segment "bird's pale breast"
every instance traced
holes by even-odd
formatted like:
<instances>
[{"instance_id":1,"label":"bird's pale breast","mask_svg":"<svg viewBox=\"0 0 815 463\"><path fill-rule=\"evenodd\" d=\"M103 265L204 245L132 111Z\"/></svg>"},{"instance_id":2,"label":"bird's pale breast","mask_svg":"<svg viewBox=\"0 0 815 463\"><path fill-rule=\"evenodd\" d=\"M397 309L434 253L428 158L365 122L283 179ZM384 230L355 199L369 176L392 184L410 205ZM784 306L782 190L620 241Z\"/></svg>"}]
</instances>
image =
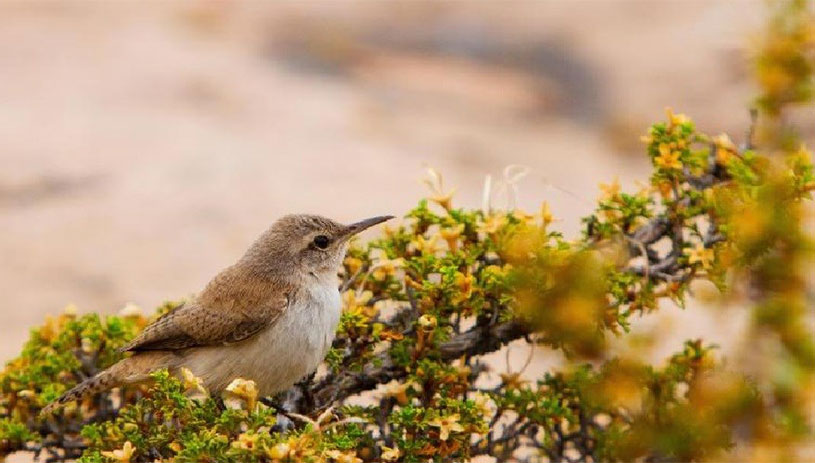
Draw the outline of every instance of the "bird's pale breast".
<instances>
[{"instance_id":1,"label":"bird's pale breast","mask_svg":"<svg viewBox=\"0 0 815 463\"><path fill-rule=\"evenodd\" d=\"M311 285L293 298L292 303L273 325L249 339L233 345L201 348L190 351L179 364L188 368L203 380L208 389L213 393L221 391L236 377L255 380L261 395L270 395L286 389L316 369L331 346L340 317L341 303L337 286L332 280L321 284Z\"/></svg>"}]
</instances>

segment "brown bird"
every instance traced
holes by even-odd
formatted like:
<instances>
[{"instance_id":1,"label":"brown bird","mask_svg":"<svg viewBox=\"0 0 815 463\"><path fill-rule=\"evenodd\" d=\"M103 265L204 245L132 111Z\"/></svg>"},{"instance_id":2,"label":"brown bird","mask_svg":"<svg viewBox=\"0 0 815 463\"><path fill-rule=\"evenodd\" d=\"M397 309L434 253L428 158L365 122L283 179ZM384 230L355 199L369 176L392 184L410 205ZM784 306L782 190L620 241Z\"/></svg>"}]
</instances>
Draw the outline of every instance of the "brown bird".
<instances>
[{"instance_id":1,"label":"brown bird","mask_svg":"<svg viewBox=\"0 0 815 463\"><path fill-rule=\"evenodd\" d=\"M260 395L267 396L286 389L316 369L332 344L341 313L337 273L347 249L349 237L393 217L389 216L374 217L347 226L323 217L311 215L289 215L278 220L254 243L240 260L214 277L196 297L148 325L143 332L120 350L134 354L74 387L41 411L46 415L67 402L115 387L145 381L154 370L165 368L176 374L184 367L200 378L211 393L220 394L234 378L253 379Z\"/></svg>"}]
</instances>

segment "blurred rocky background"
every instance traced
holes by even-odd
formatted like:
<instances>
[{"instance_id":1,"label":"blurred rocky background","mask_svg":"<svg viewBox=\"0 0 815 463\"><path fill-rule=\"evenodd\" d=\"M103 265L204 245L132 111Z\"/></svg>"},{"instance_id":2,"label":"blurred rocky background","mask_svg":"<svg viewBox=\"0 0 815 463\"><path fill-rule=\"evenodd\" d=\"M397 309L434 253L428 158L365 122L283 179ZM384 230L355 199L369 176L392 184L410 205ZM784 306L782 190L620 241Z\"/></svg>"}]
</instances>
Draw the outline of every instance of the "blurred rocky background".
<instances>
[{"instance_id":1,"label":"blurred rocky background","mask_svg":"<svg viewBox=\"0 0 815 463\"><path fill-rule=\"evenodd\" d=\"M347 221L384 213L402 214L427 192L419 181L427 165L440 170L449 186L458 186L457 205L478 208L485 174L500 178L505 165L520 164L530 169L520 185L519 206L532 210L548 200L563 232L575 236L598 193L598 184L618 179L630 190L650 172L639 138L651 122L662 119L665 105L692 116L705 133L731 132L739 143L748 126L751 98L749 36L763 23L764 3L747 1L569 2L537 3L303 3L48 3L8 2L0 4L0 287L3 296L0 359L16 355L31 326L73 302L84 312L114 313L130 301L149 310L163 300L188 296L241 254L253 239L281 214L308 211ZM668 328L653 356L660 359L691 335L726 344L740 326L736 316L671 308L642 324Z\"/></svg>"}]
</instances>

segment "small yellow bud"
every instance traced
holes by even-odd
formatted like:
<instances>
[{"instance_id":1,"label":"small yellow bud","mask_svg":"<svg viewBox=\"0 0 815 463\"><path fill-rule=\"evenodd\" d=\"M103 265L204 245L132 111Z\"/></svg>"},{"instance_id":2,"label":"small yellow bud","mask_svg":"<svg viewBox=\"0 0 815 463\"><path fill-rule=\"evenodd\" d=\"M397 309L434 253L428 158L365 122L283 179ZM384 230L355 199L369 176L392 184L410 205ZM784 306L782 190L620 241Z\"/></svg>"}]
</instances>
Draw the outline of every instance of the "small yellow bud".
<instances>
[{"instance_id":1,"label":"small yellow bud","mask_svg":"<svg viewBox=\"0 0 815 463\"><path fill-rule=\"evenodd\" d=\"M437 325L437 320L435 316L429 314L425 314L420 316L418 320L419 325L426 330L430 330L434 329Z\"/></svg>"},{"instance_id":2,"label":"small yellow bud","mask_svg":"<svg viewBox=\"0 0 815 463\"><path fill-rule=\"evenodd\" d=\"M271 448L267 450L267 454L271 459L276 460L281 460L287 458L291 452L291 448L289 444L285 442L282 442L277 444Z\"/></svg>"},{"instance_id":3,"label":"small yellow bud","mask_svg":"<svg viewBox=\"0 0 815 463\"><path fill-rule=\"evenodd\" d=\"M77 316L78 312L78 307L74 304L69 304L63 309L63 313L65 316L73 318Z\"/></svg>"},{"instance_id":4,"label":"small yellow bud","mask_svg":"<svg viewBox=\"0 0 815 463\"><path fill-rule=\"evenodd\" d=\"M119 312L120 317L138 317L142 315L142 309L138 306L132 303L127 303Z\"/></svg>"}]
</instances>

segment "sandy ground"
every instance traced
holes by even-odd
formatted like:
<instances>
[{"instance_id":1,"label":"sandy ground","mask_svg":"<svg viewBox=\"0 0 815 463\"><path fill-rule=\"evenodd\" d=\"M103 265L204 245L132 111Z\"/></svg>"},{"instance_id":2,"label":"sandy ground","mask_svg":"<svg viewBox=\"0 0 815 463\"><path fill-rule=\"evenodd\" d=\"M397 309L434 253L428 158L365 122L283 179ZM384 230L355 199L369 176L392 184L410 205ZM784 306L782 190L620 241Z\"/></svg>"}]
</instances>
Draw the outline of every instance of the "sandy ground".
<instances>
[{"instance_id":1,"label":"sandy ground","mask_svg":"<svg viewBox=\"0 0 815 463\"><path fill-rule=\"evenodd\" d=\"M288 212L314 212L347 221L384 213L402 214L426 192L418 180L427 164L442 171L449 185L460 188L456 203L478 208L484 174L499 175L507 164L527 165L531 172L521 184L520 206L536 210L542 200L550 201L563 231L574 236L597 193L597 184L618 177L630 188L649 173L637 136L670 105L692 116L706 132L744 133L751 93L745 49L749 33L761 23L763 2L596 2L485 4L458 3L377 5L336 3L281 4L91 3L0 3L0 293L3 297L0 358L7 359L17 353L31 326L73 302L83 311L113 313L130 301L147 308L194 292L221 268L231 263L276 217ZM642 325L676 327L660 341L657 357L677 349L686 337L702 336L724 345L740 331L739 317L729 312L704 312L667 307L662 315L643 320ZM530 372L536 375L551 359L537 354Z\"/></svg>"}]
</instances>

